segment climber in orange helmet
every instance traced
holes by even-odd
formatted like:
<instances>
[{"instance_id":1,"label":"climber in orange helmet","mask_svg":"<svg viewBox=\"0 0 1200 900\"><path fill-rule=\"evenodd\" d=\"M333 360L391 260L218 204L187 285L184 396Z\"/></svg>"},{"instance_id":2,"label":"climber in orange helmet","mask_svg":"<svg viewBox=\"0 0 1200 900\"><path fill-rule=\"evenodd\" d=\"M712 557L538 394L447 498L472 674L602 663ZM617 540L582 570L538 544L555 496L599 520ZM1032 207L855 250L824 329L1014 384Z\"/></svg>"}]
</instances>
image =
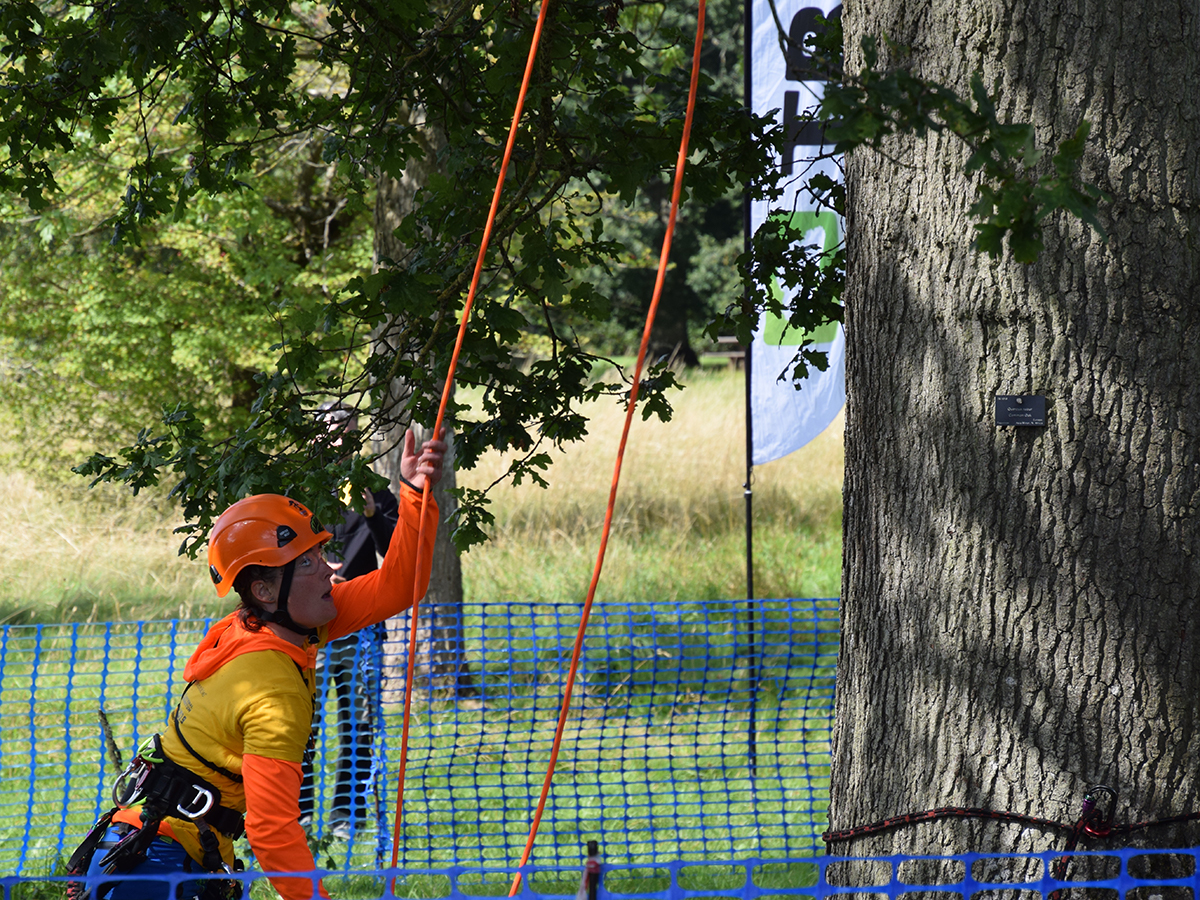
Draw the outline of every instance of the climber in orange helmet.
<instances>
[{"instance_id":1,"label":"climber in orange helmet","mask_svg":"<svg viewBox=\"0 0 1200 900\"><path fill-rule=\"evenodd\" d=\"M418 548L422 485L440 481L445 443L426 441L418 456L411 431L405 437L401 463L400 518L380 569L336 585L321 548L331 536L301 503L281 495L257 495L235 502L217 519L209 538L209 571L220 597L236 590L242 603L210 629L185 667L186 688L162 735L147 741L113 792L117 808L99 821L68 866L68 874L118 877L91 880L98 900L173 900L177 896L215 900L232 882L213 879L184 880L176 896L165 881L119 880L120 873L146 875L188 872L231 872L237 868L232 843L244 830L259 865L265 872L311 872L316 868L298 817L303 758L308 746L315 704L314 662L319 646L404 611L428 588L438 509L430 498L422 543ZM284 900L304 900L325 890L311 877L275 877L270 880ZM73 883L75 897L82 897L82 885Z\"/></svg>"}]
</instances>

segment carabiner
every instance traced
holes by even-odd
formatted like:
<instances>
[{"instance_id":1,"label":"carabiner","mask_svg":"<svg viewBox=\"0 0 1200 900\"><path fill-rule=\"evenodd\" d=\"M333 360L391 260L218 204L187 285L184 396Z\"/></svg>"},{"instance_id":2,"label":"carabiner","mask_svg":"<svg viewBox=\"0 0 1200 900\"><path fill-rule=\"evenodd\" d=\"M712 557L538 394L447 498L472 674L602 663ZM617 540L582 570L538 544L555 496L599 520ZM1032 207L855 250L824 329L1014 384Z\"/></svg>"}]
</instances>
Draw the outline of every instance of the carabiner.
<instances>
[{"instance_id":1,"label":"carabiner","mask_svg":"<svg viewBox=\"0 0 1200 900\"><path fill-rule=\"evenodd\" d=\"M114 805L123 809L128 808L143 799L143 787L152 769L139 757L135 757L114 784L112 795Z\"/></svg>"},{"instance_id":2,"label":"carabiner","mask_svg":"<svg viewBox=\"0 0 1200 900\"><path fill-rule=\"evenodd\" d=\"M1093 810L1085 813L1084 832L1091 836L1101 838L1107 837L1112 831L1117 796L1115 790L1105 785L1095 785L1090 788L1085 796L1085 811L1089 803L1093 805ZM1100 799L1100 795L1106 795L1107 801L1106 810Z\"/></svg>"}]
</instances>

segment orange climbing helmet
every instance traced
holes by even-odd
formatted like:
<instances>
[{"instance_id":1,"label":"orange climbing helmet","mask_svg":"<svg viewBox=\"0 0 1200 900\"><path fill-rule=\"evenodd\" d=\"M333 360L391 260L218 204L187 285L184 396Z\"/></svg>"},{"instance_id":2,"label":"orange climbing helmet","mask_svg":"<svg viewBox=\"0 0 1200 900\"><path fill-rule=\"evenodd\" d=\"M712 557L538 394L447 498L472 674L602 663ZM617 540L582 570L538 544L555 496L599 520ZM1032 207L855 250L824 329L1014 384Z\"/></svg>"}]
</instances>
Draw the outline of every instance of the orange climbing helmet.
<instances>
[{"instance_id":1,"label":"orange climbing helmet","mask_svg":"<svg viewBox=\"0 0 1200 900\"><path fill-rule=\"evenodd\" d=\"M332 537L305 506L294 500L275 494L260 494L244 498L231 505L216 521L209 538L208 558L210 575L221 598L227 595L240 571L247 565L283 566Z\"/></svg>"}]
</instances>

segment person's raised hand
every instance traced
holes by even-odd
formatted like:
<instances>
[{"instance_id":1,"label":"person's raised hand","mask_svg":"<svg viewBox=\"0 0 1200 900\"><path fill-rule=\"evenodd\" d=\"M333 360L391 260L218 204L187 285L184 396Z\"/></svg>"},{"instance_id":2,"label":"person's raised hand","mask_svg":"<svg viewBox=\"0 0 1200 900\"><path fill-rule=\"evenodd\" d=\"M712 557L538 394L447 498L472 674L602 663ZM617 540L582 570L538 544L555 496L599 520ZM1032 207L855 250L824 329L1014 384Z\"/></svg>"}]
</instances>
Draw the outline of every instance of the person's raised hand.
<instances>
[{"instance_id":1,"label":"person's raised hand","mask_svg":"<svg viewBox=\"0 0 1200 900\"><path fill-rule=\"evenodd\" d=\"M427 480L431 488L441 480L443 469L443 461L447 448L446 442L439 440L429 440L422 445L420 453L416 452L415 433L411 429L405 434L400 466L402 477L418 490L422 490Z\"/></svg>"}]
</instances>

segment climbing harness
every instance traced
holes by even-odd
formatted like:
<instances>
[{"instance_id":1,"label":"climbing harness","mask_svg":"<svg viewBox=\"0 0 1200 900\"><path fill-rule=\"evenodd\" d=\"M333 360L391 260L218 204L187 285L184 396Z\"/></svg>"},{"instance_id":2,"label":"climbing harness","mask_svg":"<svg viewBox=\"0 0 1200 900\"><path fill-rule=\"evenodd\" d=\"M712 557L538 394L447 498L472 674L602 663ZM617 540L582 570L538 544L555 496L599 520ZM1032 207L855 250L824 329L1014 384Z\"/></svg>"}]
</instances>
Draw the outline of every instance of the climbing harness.
<instances>
[{"instance_id":1,"label":"climbing harness","mask_svg":"<svg viewBox=\"0 0 1200 900\"><path fill-rule=\"evenodd\" d=\"M157 836L159 823L168 816L189 820L197 825L204 854L202 864L208 872L230 871L221 859L216 829L235 839L245 830L242 814L220 805L220 791L211 783L168 759L163 752L159 735L155 734L143 742L128 768L118 779L113 789L113 803L122 810L141 804L142 827L128 835L101 859L101 866L108 872L128 872L146 860L146 849Z\"/></svg>"},{"instance_id":2,"label":"climbing harness","mask_svg":"<svg viewBox=\"0 0 1200 900\"><path fill-rule=\"evenodd\" d=\"M112 791L113 808L101 815L68 861L67 876L86 875L96 851L107 850L99 864L105 875L130 873L145 861L152 842L159 837L159 826L164 818L173 817L190 821L197 827L203 853L201 864L205 871L215 874L231 874L243 869L240 859L231 866L221 858L218 831L235 841L244 833L244 816L235 810L221 805L221 791L207 780L170 760L163 751L160 734L154 734L141 743L134 757L115 782ZM206 881L198 900L220 900L241 895L243 885L237 880L214 879ZM122 823L123 835L114 843L104 841L115 815L119 810L139 807L141 822L139 828ZM177 720L178 706L172 719L176 733L188 751L205 766L237 782L242 782L241 777L203 758L184 739ZM68 900L88 900L88 890L82 882L67 882Z\"/></svg>"}]
</instances>

